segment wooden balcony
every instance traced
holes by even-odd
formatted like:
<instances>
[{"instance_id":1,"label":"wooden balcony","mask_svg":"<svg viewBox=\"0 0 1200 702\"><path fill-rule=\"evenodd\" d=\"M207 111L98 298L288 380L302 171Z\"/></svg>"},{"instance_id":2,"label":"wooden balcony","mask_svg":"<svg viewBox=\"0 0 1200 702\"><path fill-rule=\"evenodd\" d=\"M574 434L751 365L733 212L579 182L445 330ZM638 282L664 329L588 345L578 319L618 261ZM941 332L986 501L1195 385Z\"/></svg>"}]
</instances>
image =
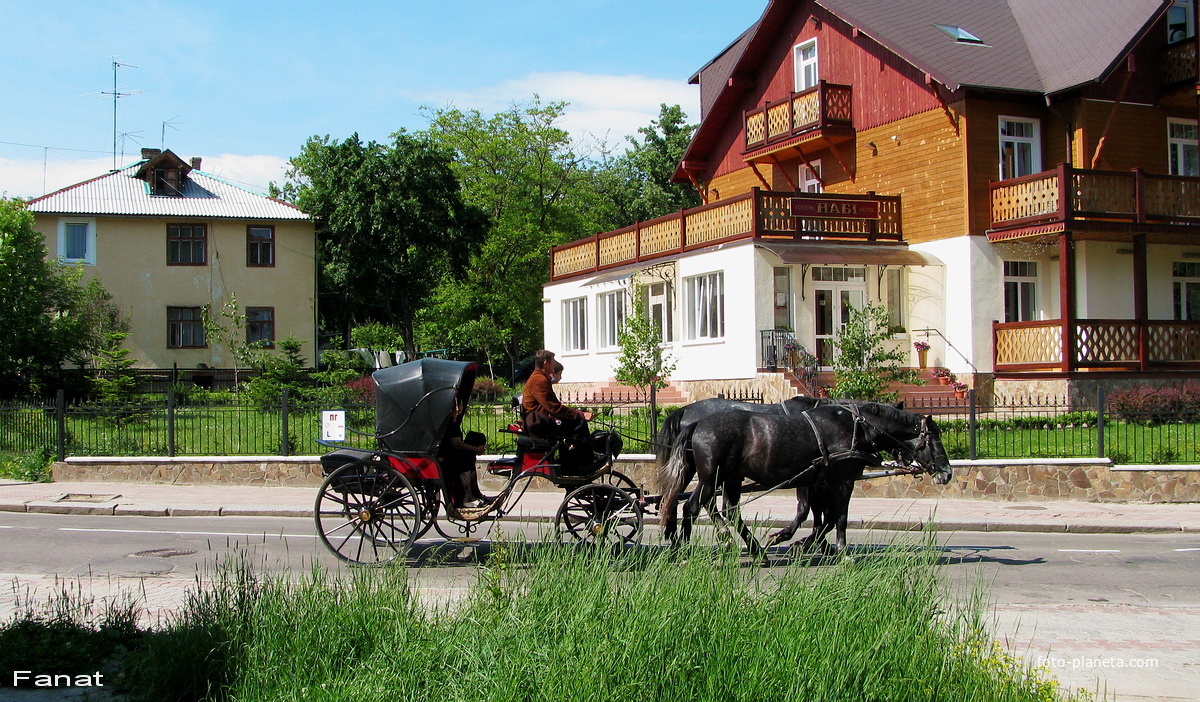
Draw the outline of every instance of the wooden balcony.
<instances>
[{"instance_id":1,"label":"wooden balcony","mask_svg":"<svg viewBox=\"0 0 1200 702\"><path fill-rule=\"evenodd\" d=\"M1200 233L1200 177L1151 175L1139 169L1124 172L1078 169L1062 163L1055 169L1024 177L995 182L991 186L991 228L988 233L989 239L998 241L1066 230L1105 233L1119 239L1123 232Z\"/></svg>"},{"instance_id":2,"label":"wooden balcony","mask_svg":"<svg viewBox=\"0 0 1200 702\"><path fill-rule=\"evenodd\" d=\"M1193 83L1197 81L1200 68L1197 55L1197 37L1192 37L1185 40L1164 47L1162 55L1163 68L1162 73L1162 87L1166 88L1180 84Z\"/></svg>"},{"instance_id":3,"label":"wooden balcony","mask_svg":"<svg viewBox=\"0 0 1200 702\"><path fill-rule=\"evenodd\" d=\"M853 134L852 95L851 86L827 83L821 80L816 87L797 93L792 93L784 99L744 113L745 138L745 148L748 152L772 146L785 144L794 138L809 135L816 137L831 129L849 134Z\"/></svg>"},{"instance_id":4,"label":"wooden balcony","mask_svg":"<svg viewBox=\"0 0 1200 702\"><path fill-rule=\"evenodd\" d=\"M812 240L902 241L900 196L833 194L816 195L792 192L754 190L748 193L555 247L551 248L551 280L558 280L630 264L646 262L730 241L751 238L767 240L795 239ZM803 218L792 215L792 200L798 198L818 204L868 203L878 210L878 218L835 217Z\"/></svg>"},{"instance_id":5,"label":"wooden balcony","mask_svg":"<svg viewBox=\"0 0 1200 702\"><path fill-rule=\"evenodd\" d=\"M1065 328L1061 320L993 324L994 367L997 374L1012 373L1107 371L1200 370L1200 322L1166 321L1148 321L1140 324L1136 320L1080 319Z\"/></svg>"}]
</instances>

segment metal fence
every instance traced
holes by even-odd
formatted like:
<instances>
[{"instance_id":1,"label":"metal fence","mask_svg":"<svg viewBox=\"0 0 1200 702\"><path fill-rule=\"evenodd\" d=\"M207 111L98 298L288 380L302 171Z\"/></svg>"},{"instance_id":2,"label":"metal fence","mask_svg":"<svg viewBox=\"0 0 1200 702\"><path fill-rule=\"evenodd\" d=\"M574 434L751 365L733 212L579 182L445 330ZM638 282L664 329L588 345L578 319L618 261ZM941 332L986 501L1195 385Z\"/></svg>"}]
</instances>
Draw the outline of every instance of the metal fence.
<instances>
[{"instance_id":1,"label":"metal fence","mask_svg":"<svg viewBox=\"0 0 1200 702\"><path fill-rule=\"evenodd\" d=\"M176 404L170 392L165 400L120 408L63 401L0 403L0 453L21 454L43 451L57 457L99 455L268 455L317 454L330 450L318 444L321 410L346 409L349 433L345 445L373 448L374 406L365 403L334 407L296 402L282 395L277 407L266 408L229 404ZM1000 404L977 401L973 390L960 400L908 401L906 410L935 415L951 458L1014 458L1109 457L1116 463L1200 463L1200 401L1164 407L1112 402L1099 393L1092 403L1055 398ZM657 426L671 407L659 407L638 394L563 394L564 403L594 411L593 429L612 428L624 437L624 453L651 453ZM510 401L496 404L472 404L464 419L464 431L480 431L489 438L489 453L512 452L513 436L502 431L519 416ZM728 398L762 402L761 396L729 393Z\"/></svg>"}]
</instances>

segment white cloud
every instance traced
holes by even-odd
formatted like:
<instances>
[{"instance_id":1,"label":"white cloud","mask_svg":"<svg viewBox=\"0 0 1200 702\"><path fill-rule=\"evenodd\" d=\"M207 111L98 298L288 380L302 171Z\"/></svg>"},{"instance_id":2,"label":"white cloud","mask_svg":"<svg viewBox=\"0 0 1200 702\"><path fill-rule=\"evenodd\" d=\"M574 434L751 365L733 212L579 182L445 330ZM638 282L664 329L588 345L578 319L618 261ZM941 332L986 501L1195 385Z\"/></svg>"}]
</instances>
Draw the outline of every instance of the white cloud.
<instances>
[{"instance_id":1,"label":"white cloud","mask_svg":"<svg viewBox=\"0 0 1200 702\"><path fill-rule=\"evenodd\" d=\"M271 182L283 183L288 159L269 155L250 155L222 154L214 157L204 157L201 166L202 171L228 181L246 189L265 194Z\"/></svg>"},{"instance_id":2,"label":"white cloud","mask_svg":"<svg viewBox=\"0 0 1200 702\"><path fill-rule=\"evenodd\" d=\"M660 104L680 104L692 123L698 118L698 89L682 81L654 78L641 75L605 75L576 72L533 72L522 77L472 91L438 92L413 97L435 108L448 103L464 108L474 108L486 113L502 111L515 102L525 101L536 93L544 101L564 101L569 103L561 125L579 139L594 137L603 139L611 145L622 143L626 135L632 135L658 117Z\"/></svg>"}]
</instances>

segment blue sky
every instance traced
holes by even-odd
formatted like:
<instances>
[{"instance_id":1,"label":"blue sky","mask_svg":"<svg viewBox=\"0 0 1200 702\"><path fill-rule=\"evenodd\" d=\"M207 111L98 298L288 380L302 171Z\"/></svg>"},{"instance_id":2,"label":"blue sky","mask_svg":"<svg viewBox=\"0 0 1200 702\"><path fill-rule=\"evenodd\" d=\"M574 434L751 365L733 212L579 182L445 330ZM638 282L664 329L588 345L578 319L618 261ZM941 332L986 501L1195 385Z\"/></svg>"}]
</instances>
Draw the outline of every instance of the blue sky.
<instances>
[{"instance_id":1,"label":"blue sky","mask_svg":"<svg viewBox=\"0 0 1200 702\"><path fill-rule=\"evenodd\" d=\"M257 190L282 177L282 165L314 134L382 140L401 127L416 130L427 126L419 107L452 104L491 113L538 93L544 99L571 102L564 126L582 140L587 135L614 143L656 117L659 103L680 104L698 120L698 88L686 79L760 16L765 0L706 1L533 0L434 2L351 0L343 3L293 2L37 2L0 0L6 30L0 45L0 72L7 94L0 116L0 193L23 197L38 195L106 172L113 164L112 97L112 58L137 67L119 69L117 90L135 93L118 101L118 132L129 133L119 165L133 161L142 147L166 146L182 157L203 156L203 169Z\"/></svg>"}]
</instances>

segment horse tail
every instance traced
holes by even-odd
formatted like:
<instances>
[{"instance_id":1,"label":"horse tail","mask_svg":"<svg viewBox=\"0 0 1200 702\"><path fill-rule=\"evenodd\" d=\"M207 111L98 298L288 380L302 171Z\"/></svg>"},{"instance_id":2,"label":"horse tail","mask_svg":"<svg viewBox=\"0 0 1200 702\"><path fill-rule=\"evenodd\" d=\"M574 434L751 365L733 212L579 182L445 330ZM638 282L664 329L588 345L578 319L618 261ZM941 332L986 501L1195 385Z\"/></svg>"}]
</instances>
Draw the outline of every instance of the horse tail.
<instances>
[{"instance_id":1,"label":"horse tail","mask_svg":"<svg viewBox=\"0 0 1200 702\"><path fill-rule=\"evenodd\" d=\"M664 420L663 425L656 438L654 449L657 464L660 470L664 470L666 466L672 457L675 440L681 432L684 412L682 407L669 413Z\"/></svg>"},{"instance_id":2,"label":"horse tail","mask_svg":"<svg viewBox=\"0 0 1200 702\"><path fill-rule=\"evenodd\" d=\"M659 481L662 494L659 507L664 538L673 539L676 527L676 512L679 495L695 473L694 465L689 459L689 448L691 437L696 425L692 424L682 429L672 443L668 461L660 469Z\"/></svg>"}]
</instances>

